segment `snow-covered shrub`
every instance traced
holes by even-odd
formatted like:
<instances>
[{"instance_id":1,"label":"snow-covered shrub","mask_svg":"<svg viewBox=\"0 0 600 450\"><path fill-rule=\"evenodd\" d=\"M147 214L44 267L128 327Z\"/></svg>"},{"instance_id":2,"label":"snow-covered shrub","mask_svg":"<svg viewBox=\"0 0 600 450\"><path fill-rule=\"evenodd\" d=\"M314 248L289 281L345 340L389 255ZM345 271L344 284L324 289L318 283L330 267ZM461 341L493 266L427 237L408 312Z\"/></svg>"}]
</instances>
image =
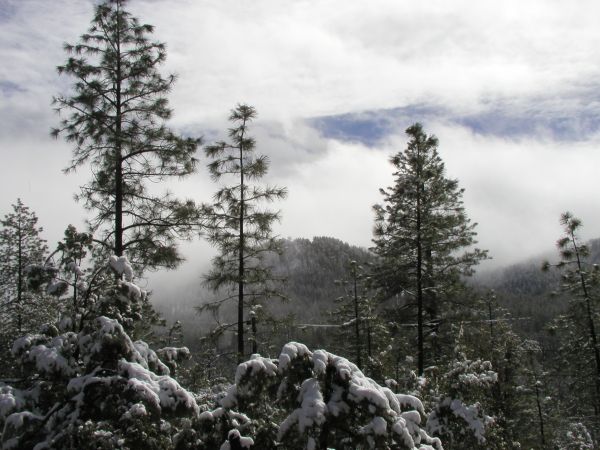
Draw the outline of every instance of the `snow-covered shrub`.
<instances>
[{"instance_id":1,"label":"snow-covered shrub","mask_svg":"<svg viewBox=\"0 0 600 450\"><path fill-rule=\"evenodd\" d=\"M569 423L567 428L568 429L559 434L556 443L556 448L560 448L562 450L592 450L596 449L591 434L583 423Z\"/></svg>"},{"instance_id":2,"label":"snow-covered shrub","mask_svg":"<svg viewBox=\"0 0 600 450\"><path fill-rule=\"evenodd\" d=\"M173 438L174 450L210 450L224 448L228 448L224 443L229 443L231 450L237 450L236 446L239 442L236 436L241 436L248 433L251 428L251 420L247 415L222 407L218 407L209 411L205 411L190 420L184 422L182 428ZM250 441L244 438L245 445L249 445ZM263 448L258 445L256 448Z\"/></svg>"},{"instance_id":3,"label":"snow-covered shrub","mask_svg":"<svg viewBox=\"0 0 600 450\"><path fill-rule=\"evenodd\" d=\"M229 386L221 385L215 386L216 391L208 393L203 391L199 397L212 403L212 409L208 408L186 424L182 431L174 437L175 450L220 449L227 449L238 450L256 444L254 448L268 450L268 443L274 441L272 428L269 423L275 410L267 406L275 394L272 390L264 387L272 385L273 368L278 370L271 360L254 355L251 360L238 365L234 384ZM254 439L247 438L242 435L253 435Z\"/></svg>"},{"instance_id":4,"label":"snow-covered shrub","mask_svg":"<svg viewBox=\"0 0 600 450\"><path fill-rule=\"evenodd\" d=\"M229 410L239 410L251 417L252 421L248 431L253 435L257 448L266 448L276 441L278 429L277 420L282 417L279 407L273 400L277 398L279 386L281 381L278 370L277 361L257 355L252 355L251 359L238 365L236 372L234 385L230 386L224 398L220 399L220 404Z\"/></svg>"},{"instance_id":5,"label":"snow-covered shrub","mask_svg":"<svg viewBox=\"0 0 600 450\"><path fill-rule=\"evenodd\" d=\"M191 359L191 353L187 347L164 347L156 351L157 355L163 363L167 366L170 371L173 376L178 368L178 363L187 360Z\"/></svg>"},{"instance_id":6,"label":"snow-covered shrub","mask_svg":"<svg viewBox=\"0 0 600 450\"><path fill-rule=\"evenodd\" d=\"M46 325L40 333L25 335L14 342L12 352L21 368L24 377L12 386L0 385L0 427L2 431L2 449L106 449L121 448L150 450L172 448L174 435L183 430L187 421L200 417L200 409L194 396L179 385L170 375L170 366L160 360L159 354L164 355L172 367L179 355L190 353L185 349L170 348L158 353L152 350L145 341L132 341L124 323L133 324L145 295L128 274L132 272L125 257L111 262L111 269L131 279L123 281L109 271L105 274L103 284L94 284L94 294L69 311L71 315L65 313L59 323ZM95 273L96 280L104 276L99 268ZM219 445L223 442L231 426L221 437Z\"/></svg>"},{"instance_id":7,"label":"snow-covered shrub","mask_svg":"<svg viewBox=\"0 0 600 450\"><path fill-rule=\"evenodd\" d=\"M421 402L416 397L394 394L388 387L383 387L364 375L354 364L345 359L322 350L312 352L303 344L292 342L284 346L278 360L272 360L255 355L252 359L240 365L236 374L236 382L221 401L223 407L241 412L262 411L260 427L254 424L250 427L257 448L266 449L283 448L291 450L300 449L334 448L339 450L350 449L442 449L440 441L427 435L420 425L424 412ZM258 417L248 413L253 420Z\"/></svg>"},{"instance_id":8,"label":"snow-covered shrub","mask_svg":"<svg viewBox=\"0 0 600 450\"><path fill-rule=\"evenodd\" d=\"M440 437L447 449L465 449L489 447L487 443L487 433L494 423L494 419L486 414L481 405L477 400L482 392L491 388L497 381L497 373L492 370L492 364L488 361L477 360L472 361L459 354L456 360L452 361L446 371L442 373L438 388L440 393L433 405L433 409L427 419L426 430L432 435Z\"/></svg>"}]
</instances>

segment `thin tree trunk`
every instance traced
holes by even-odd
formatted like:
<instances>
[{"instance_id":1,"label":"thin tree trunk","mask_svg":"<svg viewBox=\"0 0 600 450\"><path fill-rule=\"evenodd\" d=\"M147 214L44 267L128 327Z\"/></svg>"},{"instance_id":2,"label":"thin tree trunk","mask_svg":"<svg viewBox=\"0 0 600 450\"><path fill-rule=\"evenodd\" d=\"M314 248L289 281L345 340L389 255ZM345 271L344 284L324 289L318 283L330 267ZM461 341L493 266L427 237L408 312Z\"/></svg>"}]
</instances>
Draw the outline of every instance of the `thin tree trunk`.
<instances>
[{"instance_id":1,"label":"thin tree trunk","mask_svg":"<svg viewBox=\"0 0 600 450\"><path fill-rule=\"evenodd\" d=\"M23 281L23 248L22 250L23 242L21 217L18 217L18 223L17 238L18 244L17 267L17 330L20 336L22 332L22 303Z\"/></svg>"},{"instance_id":2,"label":"thin tree trunk","mask_svg":"<svg viewBox=\"0 0 600 450\"><path fill-rule=\"evenodd\" d=\"M423 299L422 280L421 276L422 272L422 265L420 239L420 232L417 238L418 245L417 254L417 309L418 318L417 316L418 339L418 375L422 376L424 372L424 348L423 317ZM417 222L421 222L419 218Z\"/></svg>"},{"instance_id":3,"label":"thin tree trunk","mask_svg":"<svg viewBox=\"0 0 600 450\"><path fill-rule=\"evenodd\" d=\"M537 383L537 377L535 380L535 386L536 400L538 416L539 420L540 434L542 448L546 447L545 439L544 424L542 409L541 404L539 390Z\"/></svg>"},{"instance_id":4,"label":"thin tree trunk","mask_svg":"<svg viewBox=\"0 0 600 450\"><path fill-rule=\"evenodd\" d=\"M423 287L422 283L423 267L423 249L421 223L422 219L421 214L421 179L420 168L421 162L419 149L419 145L417 142L417 180L416 231L417 261L416 260L417 305L418 351L418 375L422 376L424 372L424 345L423 322Z\"/></svg>"},{"instance_id":5,"label":"thin tree trunk","mask_svg":"<svg viewBox=\"0 0 600 450\"><path fill-rule=\"evenodd\" d=\"M434 288L434 271L431 244L429 242L424 251L425 255L424 259L425 271L424 269L425 277L423 284L424 286L424 304L426 301L430 324L430 328L433 329L434 333L432 341L432 355L433 363L436 364L439 357L439 346L437 342L438 323L437 320L438 316L437 311L437 300Z\"/></svg>"},{"instance_id":6,"label":"thin tree trunk","mask_svg":"<svg viewBox=\"0 0 600 450\"><path fill-rule=\"evenodd\" d=\"M362 370L361 355L360 335L359 318L359 310L357 290L357 278L356 267L353 267L353 274L352 272L353 280L354 301L355 313L355 328L356 356L357 366Z\"/></svg>"},{"instance_id":7,"label":"thin tree trunk","mask_svg":"<svg viewBox=\"0 0 600 450\"><path fill-rule=\"evenodd\" d=\"M372 356L372 348L371 333L370 316L368 317L366 321L367 329L367 354L370 359Z\"/></svg>"},{"instance_id":8,"label":"thin tree trunk","mask_svg":"<svg viewBox=\"0 0 600 450\"><path fill-rule=\"evenodd\" d=\"M574 247L580 281L583 292L586 305L586 309L589 331L593 346L595 361L595 370L596 374L595 381L595 402L594 407L595 415L600 415L600 350L598 346L597 337L591 306L591 299L588 290L585 278L583 275L579 249L573 232L571 232L571 240Z\"/></svg>"},{"instance_id":9,"label":"thin tree trunk","mask_svg":"<svg viewBox=\"0 0 600 450\"><path fill-rule=\"evenodd\" d=\"M243 362L244 354L244 274L245 270L244 265L244 203L244 176L243 153L243 147L244 129L246 121L244 119L242 126L242 131L240 141L239 153L240 169L240 200L239 223L238 274L238 325L237 329L238 349L237 356L238 364Z\"/></svg>"},{"instance_id":10,"label":"thin tree trunk","mask_svg":"<svg viewBox=\"0 0 600 450\"><path fill-rule=\"evenodd\" d=\"M493 318L493 314L492 310L491 299L487 302L488 310L488 316L490 332L490 359L495 370L496 368L495 359L494 355L495 341L494 335Z\"/></svg>"},{"instance_id":11,"label":"thin tree trunk","mask_svg":"<svg viewBox=\"0 0 600 450\"><path fill-rule=\"evenodd\" d=\"M122 143L123 138L122 133L122 100L121 95L122 79L120 29L120 22L117 25L117 39L116 46L117 50L116 79L116 97L115 102L116 106L115 129L115 159L114 163L115 179L115 236L114 251L116 256L123 256L123 182L122 159Z\"/></svg>"}]
</instances>

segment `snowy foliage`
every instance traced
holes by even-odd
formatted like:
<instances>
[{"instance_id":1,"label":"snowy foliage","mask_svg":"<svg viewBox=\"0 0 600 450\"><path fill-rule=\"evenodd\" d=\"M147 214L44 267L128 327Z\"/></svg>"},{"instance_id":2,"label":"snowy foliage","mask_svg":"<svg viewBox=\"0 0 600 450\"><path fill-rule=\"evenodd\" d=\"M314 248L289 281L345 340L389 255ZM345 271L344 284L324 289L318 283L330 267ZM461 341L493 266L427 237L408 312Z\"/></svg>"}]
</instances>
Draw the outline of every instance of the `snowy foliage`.
<instances>
[{"instance_id":1,"label":"snowy foliage","mask_svg":"<svg viewBox=\"0 0 600 450\"><path fill-rule=\"evenodd\" d=\"M48 319L53 306L50 298L42 292L38 292L30 287L27 278L30 267L39 265L47 255L46 241L39 236L43 230L37 225L38 217L18 199L16 203L12 205L12 211L0 219L0 373L0 377L9 377L15 374L13 365L8 356L7 350L13 340L24 333L35 330Z\"/></svg>"},{"instance_id":2,"label":"snowy foliage","mask_svg":"<svg viewBox=\"0 0 600 450\"><path fill-rule=\"evenodd\" d=\"M239 365L235 382L221 402L222 406L243 411L257 407L256 403L263 403L262 409L270 409L276 440L268 442L257 437L255 441L258 448L274 448L277 443L287 449L313 449L329 447L339 449L369 448L374 449L442 449L440 441L431 437L420 427L423 411L422 403L414 397L394 394L389 388L381 386L366 376L352 363L345 359L322 350L312 352L303 344L292 342L284 346L278 360L270 360L256 355L249 361Z\"/></svg>"},{"instance_id":3,"label":"snowy foliage","mask_svg":"<svg viewBox=\"0 0 600 450\"><path fill-rule=\"evenodd\" d=\"M167 363L163 362L144 340L133 341L119 319L131 322L142 298L136 295L130 296L123 292L124 283L128 292L142 292L132 281L124 282L109 275L103 290L96 291L95 301L86 303L87 308L74 310L75 316L64 315L58 323L45 326L39 334L28 334L14 341L12 352L26 378L14 386L0 385L0 423L3 449L122 448L138 448L144 441L144 448L165 449L172 444L171 436L177 432L180 418L194 418L200 416L200 409L194 396L179 385L170 375L174 362L181 356L190 353L187 349L168 348L158 352L166 357ZM122 265L127 272L126 259L121 259ZM107 316L104 312L114 313Z\"/></svg>"},{"instance_id":4,"label":"snowy foliage","mask_svg":"<svg viewBox=\"0 0 600 450\"><path fill-rule=\"evenodd\" d=\"M110 257L109 263L110 267L120 276L123 276L124 279L128 281L133 281L133 269L126 256L122 256L118 257L114 255Z\"/></svg>"},{"instance_id":5,"label":"snowy foliage","mask_svg":"<svg viewBox=\"0 0 600 450\"><path fill-rule=\"evenodd\" d=\"M474 448L487 445L486 434L494 424L494 419L485 413L482 406L477 400L479 392L489 389L498 381L497 373L493 371L490 361L476 360L472 361L459 354L456 360L451 363L440 381L440 391L442 392L427 419L426 429L430 434L440 437L448 448Z\"/></svg>"},{"instance_id":6,"label":"snowy foliage","mask_svg":"<svg viewBox=\"0 0 600 450\"><path fill-rule=\"evenodd\" d=\"M558 438L556 443L556 447L565 450L592 450L598 447L594 446L594 442L590 433L583 423L570 423L567 430L562 433Z\"/></svg>"},{"instance_id":7,"label":"snowy foliage","mask_svg":"<svg viewBox=\"0 0 600 450\"><path fill-rule=\"evenodd\" d=\"M350 361L322 350L312 352L303 344L293 342L284 346L277 360L254 355L237 367L234 383L220 396L217 404L199 404L198 398L184 388L171 376L177 361L190 355L186 348L168 347L155 351L144 341L132 339L128 331L135 320L142 297L129 294L139 292L133 280L124 281L109 273L95 292L93 299L63 315L56 323L46 325L37 334L26 334L15 341L11 349L25 378L13 386L0 384L0 426L2 430L2 449L92 449L127 448L191 450L240 449L314 449L329 446L340 450L353 448L442 450L440 440L429 436L421 426L424 415L423 404L415 397L396 394L367 377ZM126 259L120 259L124 275L127 270ZM113 258L109 270L115 270Z\"/></svg>"}]
</instances>

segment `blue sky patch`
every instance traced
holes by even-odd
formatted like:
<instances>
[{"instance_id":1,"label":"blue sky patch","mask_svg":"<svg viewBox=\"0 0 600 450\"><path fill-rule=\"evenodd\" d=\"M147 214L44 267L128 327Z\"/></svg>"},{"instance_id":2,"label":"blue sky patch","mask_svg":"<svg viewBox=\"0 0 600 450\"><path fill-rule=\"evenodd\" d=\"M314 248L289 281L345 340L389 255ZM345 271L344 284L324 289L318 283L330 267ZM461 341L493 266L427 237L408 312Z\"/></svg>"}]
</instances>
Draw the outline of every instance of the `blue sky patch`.
<instances>
[{"instance_id":1,"label":"blue sky patch","mask_svg":"<svg viewBox=\"0 0 600 450\"><path fill-rule=\"evenodd\" d=\"M567 105L560 103L550 105L548 101L538 100L519 107L509 107L500 103L490 104L488 109L474 114L459 114L448 108L431 105L414 105L391 109L376 110L332 116L317 117L309 120L310 125L319 130L324 137L353 142L359 142L368 146L374 146L387 136L416 122L422 122L427 130L429 122L439 122L466 127L476 134L512 139L525 138L546 138L561 141L582 141L600 132L600 96L596 95ZM430 130L434 135L436 130Z\"/></svg>"},{"instance_id":2,"label":"blue sky patch","mask_svg":"<svg viewBox=\"0 0 600 450\"><path fill-rule=\"evenodd\" d=\"M369 146L373 146L397 129L399 125L407 127L416 121L425 122L430 118L439 116L440 110L431 106L419 105L398 108L367 111L359 113L350 113L341 115L320 117L309 120L309 124L321 132L323 136L344 141L353 141L362 143Z\"/></svg>"},{"instance_id":3,"label":"blue sky patch","mask_svg":"<svg viewBox=\"0 0 600 450\"><path fill-rule=\"evenodd\" d=\"M8 22L14 15L16 11L16 7L14 3L6 2L2 1L4 2L0 2L0 23Z\"/></svg>"},{"instance_id":4,"label":"blue sky patch","mask_svg":"<svg viewBox=\"0 0 600 450\"><path fill-rule=\"evenodd\" d=\"M5 96L7 97L17 92L25 92L26 90L22 87L16 83L6 80L0 80L0 93Z\"/></svg>"}]
</instances>

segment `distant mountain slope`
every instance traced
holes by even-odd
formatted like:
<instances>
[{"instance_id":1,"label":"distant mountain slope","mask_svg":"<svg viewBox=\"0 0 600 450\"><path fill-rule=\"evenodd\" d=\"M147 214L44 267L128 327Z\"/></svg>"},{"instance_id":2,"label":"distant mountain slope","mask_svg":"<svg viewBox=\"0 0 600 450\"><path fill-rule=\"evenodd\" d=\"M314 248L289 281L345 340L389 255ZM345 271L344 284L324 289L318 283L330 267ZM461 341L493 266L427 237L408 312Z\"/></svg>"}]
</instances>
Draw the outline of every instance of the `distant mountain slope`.
<instances>
[{"instance_id":1,"label":"distant mountain slope","mask_svg":"<svg viewBox=\"0 0 600 450\"><path fill-rule=\"evenodd\" d=\"M311 240L303 239L285 240L283 255L275 256L272 262L276 272L287 280L283 286L283 290L291 300L284 309L295 314L297 319L316 321L321 324L327 322L328 318L323 316L324 312L332 309L334 300L343 294L341 288L334 282L348 277L348 265L351 260L356 260L360 265L374 260L374 256L366 249L350 245L338 239L330 237L315 237Z\"/></svg>"},{"instance_id":2,"label":"distant mountain slope","mask_svg":"<svg viewBox=\"0 0 600 450\"><path fill-rule=\"evenodd\" d=\"M287 303L273 302L269 309L279 316L293 314L295 324L327 324L331 322L330 312L334 309L334 300L344 294L335 281L348 277L347 266L351 259L363 264L374 261L374 255L366 249L354 246L332 237L315 237L311 239L285 239L283 254L270 256L269 261L277 275L287 280L280 289L289 299ZM481 290L493 289L496 293L500 303L515 319L515 328L531 337L537 338L543 334L545 326L566 308L569 299L564 296L551 294L560 289L560 273L556 270L542 273L541 266L544 258L540 257L475 276L469 283ZM158 309L169 322L181 320L188 337L206 333L213 325L213 319L207 314L198 317L194 309L202 302L215 297L201 285L201 269L191 279L180 283L180 293L171 297L178 300L158 305ZM600 238L588 243L590 253L589 262L600 263ZM552 262L559 259L555 250L548 259Z\"/></svg>"},{"instance_id":3,"label":"distant mountain slope","mask_svg":"<svg viewBox=\"0 0 600 450\"><path fill-rule=\"evenodd\" d=\"M335 284L335 280L347 278L347 265L352 259L362 264L373 260L373 255L366 249L350 245L338 239L330 237L315 237L311 239L284 239L283 253L279 255L274 254L269 257L267 262L273 267L276 275L286 280L279 289L288 297L289 301L282 303L275 299L268 308L278 316L293 315L295 323L325 324L330 322L329 312L333 309L334 300L343 294L341 288ZM214 322L210 314L197 315L195 308L203 302L214 299L215 295L202 285L202 274L200 269L193 277L179 282L181 292L172 293L168 299L156 299L156 305L161 314L170 323L176 320L182 321L187 341L205 333L213 326ZM221 317L228 317L233 314L233 303L228 307L223 308Z\"/></svg>"},{"instance_id":4,"label":"distant mountain slope","mask_svg":"<svg viewBox=\"0 0 600 450\"><path fill-rule=\"evenodd\" d=\"M493 289L497 294L500 304L510 311L513 317L526 319L519 321L515 321L516 328L528 334L535 334L543 332L545 326L554 318L566 309L569 299L564 295L560 293L561 277L560 271L552 268L547 272L541 270L542 264L545 259L552 264L559 259L558 253L555 249L547 258L540 257L489 272L475 277L472 283L477 287L483 289ZM600 238L587 242L590 254L586 260L592 264L600 263Z\"/></svg>"}]
</instances>

